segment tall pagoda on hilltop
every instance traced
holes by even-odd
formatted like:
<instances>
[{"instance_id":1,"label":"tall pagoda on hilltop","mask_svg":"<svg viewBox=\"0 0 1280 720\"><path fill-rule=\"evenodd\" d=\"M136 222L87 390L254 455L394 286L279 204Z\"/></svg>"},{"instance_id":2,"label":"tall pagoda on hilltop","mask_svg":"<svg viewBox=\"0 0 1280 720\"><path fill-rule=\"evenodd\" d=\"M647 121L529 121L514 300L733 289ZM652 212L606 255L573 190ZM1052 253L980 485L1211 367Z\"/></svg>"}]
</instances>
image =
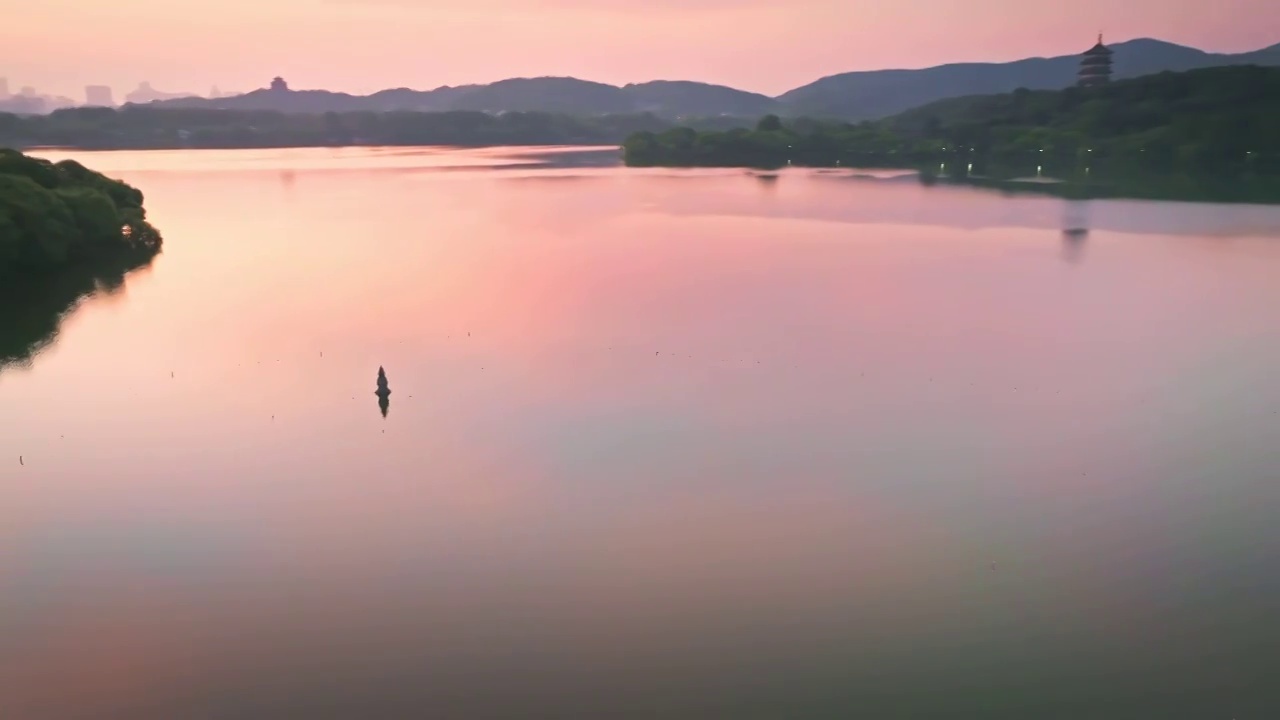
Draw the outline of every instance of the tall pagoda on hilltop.
<instances>
[{"instance_id":1,"label":"tall pagoda on hilltop","mask_svg":"<svg viewBox=\"0 0 1280 720\"><path fill-rule=\"evenodd\" d=\"M1112 57L1113 51L1103 44L1101 34L1099 34L1097 44L1083 54L1080 69L1078 73L1078 85L1082 87L1093 87L1109 83L1112 72Z\"/></svg>"}]
</instances>

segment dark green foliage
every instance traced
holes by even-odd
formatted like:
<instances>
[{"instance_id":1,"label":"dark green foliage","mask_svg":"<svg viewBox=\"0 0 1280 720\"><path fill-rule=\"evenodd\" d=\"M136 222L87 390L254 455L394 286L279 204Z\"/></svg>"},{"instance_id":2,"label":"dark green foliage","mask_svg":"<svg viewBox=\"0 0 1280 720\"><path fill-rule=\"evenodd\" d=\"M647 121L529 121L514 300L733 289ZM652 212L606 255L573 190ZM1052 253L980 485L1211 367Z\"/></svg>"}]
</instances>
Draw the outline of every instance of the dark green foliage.
<instances>
[{"instance_id":1,"label":"dark green foliage","mask_svg":"<svg viewBox=\"0 0 1280 720\"><path fill-rule=\"evenodd\" d=\"M784 126L775 116L762 119L755 130L739 128L721 132L698 132L688 128L676 128L660 133L638 133L624 141L625 161L632 166L689 166L777 168L789 164L804 166L886 166L909 165L932 156L932 144L912 145L903 138L872 124L825 123L802 119Z\"/></svg>"},{"instance_id":2,"label":"dark green foliage","mask_svg":"<svg viewBox=\"0 0 1280 720\"><path fill-rule=\"evenodd\" d=\"M781 120L777 115L772 114L762 117L755 128L759 132L776 132L783 129Z\"/></svg>"},{"instance_id":3,"label":"dark green foliage","mask_svg":"<svg viewBox=\"0 0 1280 720\"><path fill-rule=\"evenodd\" d=\"M95 189L84 187L58 188L55 193L70 211L74 224L80 231L77 235L76 253L80 255L88 254L93 248L108 247L119 240L124 223L116 205L110 197Z\"/></svg>"},{"instance_id":4,"label":"dark green foliage","mask_svg":"<svg viewBox=\"0 0 1280 720\"><path fill-rule=\"evenodd\" d=\"M974 147L977 154L1004 162L1028 163L1043 154L1043 163L1060 170L1081 164L1137 167L1161 171L1280 171L1280 135L1275 126L1280 114L1280 68L1236 66L1177 73L1167 72L1090 89L1072 88L1061 91L1027 91L943 101L885 120L885 126L895 133L912 138L928 137L954 146Z\"/></svg>"},{"instance_id":5,"label":"dark green foliage","mask_svg":"<svg viewBox=\"0 0 1280 720\"><path fill-rule=\"evenodd\" d=\"M626 159L632 165L713 166L840 166L933 167L950 175L1004 171L1013 174L1037 171L1068 178L1087 172L1280 173L1280 68L1237 66L1152 75L1092 89L1070 88L1058 91L1017 90L1008 94L962 98L938 102L877 123L857 124L795 120L785 125L769 115L753 131L703 132L682 129L632 135L624 144Z\"/></svg>"},{"instance_id":6,"label":"dark green foliage","mask_svg":"<svg viewBox=\"0 0 1280 720\"><path fill-rule=\"evenodd\" d=\"M98 108L61 110L46 116L18 117L0 115L0 144L16 147L56 146L95 149L225 148L344 146L357 145L445 145L468 146L587 144L618 144L632 132L665 130L671 123L648 113L584 117L538 112L514 112L497 114L475 111L427 112L400 111L382 112L331 112L319 114L288 114L275 112L128 106L118 110ZM693 124L707 128L733 126L742 123L717 118Z\"/></svg>"},{"instance_id":7,"label":"dark green foliage","mask_svg":"<svg viewBox=\"0 0 1280 720\"><path fill-rule=\"evenodd\" d=\"M0 215L17 231L4 241L8 247L0 253L11 259L14 266L48 267L62 264L67 261L70 247L76 239L77 230L74 217L70 210L56 192L45 189L28 177L0 174Z\"/></svg>"},{"instance_id":8,"label":"dark green foliage","mask_svg":"<svg viewBox=\"0 0 1280 720\"><path fill-rule=\"evenodd\" d=\"M150 256L158 252L161 242L159 235L145 219L141 192L124 183L110 179L69 160L56 164L23 155L15 150L0 149L0 276L8 277L19 271L47 271L119 256Z\"/></svg>"},{"instance_id":9,"label":"dark green foliage","mask_svg":"<svg viewBox=\"0 0 1280 720\"><path fill-rule=\"evenodd\" d=\"M18 176L27 178L44 188L52 189L59 185L60 179L56 169L51 163L27 156L15 151L0 148L0 175Z\"/></svg>"}]
</instances>

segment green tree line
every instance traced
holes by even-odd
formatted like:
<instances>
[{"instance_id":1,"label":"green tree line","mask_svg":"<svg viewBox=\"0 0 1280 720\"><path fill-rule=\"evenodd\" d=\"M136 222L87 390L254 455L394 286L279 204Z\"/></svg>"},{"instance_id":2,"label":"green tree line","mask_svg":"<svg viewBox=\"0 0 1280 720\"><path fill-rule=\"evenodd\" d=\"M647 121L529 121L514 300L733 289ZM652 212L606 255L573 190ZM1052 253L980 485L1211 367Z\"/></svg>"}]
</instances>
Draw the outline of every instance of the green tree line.
<instances>
[{"instance_id":1,"label":"green tree line","mask_svg":"<svg viewBox=\"0 0 1280 720\"><path fill-rule=\"evenodd\" d=\"M125 183L110 179L71 160L54 163L28 156L14 150L0 148L0 277L16 273L49 271L75 265L111 261L124 257L150 258L161 249L161 236L147 221L141 192Z\"/></svg>"},{"instance_id":2,"label":"green tree line","mask_svg":"<svg viewBox=\"0 0 1280 720\"><path fill-rule=\"evenodd\" d=\"M92 149L235 148L344 146L363 145L441 145L470 146L592 144L618 145L630 134L642 131L660 131L672 125L667 121L648 113L582 117L540 112L515 112L496 114L468 111L434 112L405 111L290 114L272 111L245 111L128 106L120 109L86 108L60 110L45 116L23 116L0 114L0 146L19 147L53 146ZM725 129L743 122L729 117L690 121L698 129Z\"/></svg>"}]
</instances>

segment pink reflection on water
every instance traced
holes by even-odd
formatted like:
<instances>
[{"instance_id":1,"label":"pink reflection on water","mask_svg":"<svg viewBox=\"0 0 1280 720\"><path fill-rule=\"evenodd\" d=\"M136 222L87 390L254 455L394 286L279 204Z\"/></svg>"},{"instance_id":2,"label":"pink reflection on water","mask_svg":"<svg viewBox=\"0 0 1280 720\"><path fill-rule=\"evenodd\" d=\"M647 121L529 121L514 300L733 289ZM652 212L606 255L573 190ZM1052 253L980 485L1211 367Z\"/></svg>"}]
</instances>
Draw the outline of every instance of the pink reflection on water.
<instances>
[{"instance_id":1,"label":"pink reflection on water","mask_svg":"<svg viewBox=\"0 0 1280 720\"><path fill-rule=\"evenodd\" d=\"M497 170L405 173L393 169L437 164L438 156L312 151L293 157L199 153L110 157L147 195L151 214L170 240L163 258L111 302L86 302L30 371L0 374L0 456L26 456L19 478L0 489L1 617L20 617L21 655L0 653L8 697L59 718L232 696L325 670L343 677L431 665L443 678L516 677L513 668L620 682L628 667L732 685L752 657L779 676L830 649L880 663L927 653L949 663L962 648L1043 647L1119 668L1175 621L1187 628L1183 648L1212 647L1213 634L1166 589L1231 569L1231 547L1273 548L1265 470L1277 458L1276 425L1265 422L1275 401L1275 243L1237 230L1278 226L1255 208L1165 228L1186 207L1115 203L1098 210L1082 263L1060 262L1057 202L787 173L766 189L745 173ZM372 390L381 365L394 392L384 421ZM280 185L272 164L298 166L293 186ZM486 168L488 154L447 160Z\"/></svg>"}]
</instances>

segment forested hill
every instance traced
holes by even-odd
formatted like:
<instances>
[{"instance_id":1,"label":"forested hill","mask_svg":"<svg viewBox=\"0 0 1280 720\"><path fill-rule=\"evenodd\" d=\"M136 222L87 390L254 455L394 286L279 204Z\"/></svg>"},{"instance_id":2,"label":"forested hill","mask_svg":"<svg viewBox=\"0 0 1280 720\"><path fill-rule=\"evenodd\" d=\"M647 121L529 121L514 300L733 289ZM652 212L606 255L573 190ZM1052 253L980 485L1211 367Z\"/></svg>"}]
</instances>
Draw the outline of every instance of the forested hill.
<instances>
[{"instance_id":1,"label":"forested hill","mask_svg":"<svg viewBox=\"0 0 1280 720\"><path fill-rule=\"evenodd\" d=\"M1053 166L1063 172L1082 166L1138 168L1149 171L1213 172L1232 171L1280 172L1280 68L1234 66L1175 73L1161 73L1089 89L1073 87L1056 91L1019 90L1012 93L942 101L878 122L848 123L801 120L786 122L770 116L753 129L703 133L685 127L660 133L637 133L624 144L628 164L693 166L872 165L908 167L926 163L951 162L951 168L995 164L1019 167Z\"/></svg>"},{"instance_id":2,"label":"forested hill","mask_svg":"<svg viewBox=\"0 0 1280 720\"><path fill-rule=\"evenodd\" d=\"M974 95L1012 92L1016 89L1053 90L1067 88L1075 83L1080 61L1079 54L1046 58L1032 58L1006 63L957 63L922 69L854 72L830 76L784 94L777 99L790 115L824 117L854 120L883 118L942 99ZM1152 39L1136 39L1109 45L1113 55L1115 79L1127 79L1167 71L1181 72L1195 69L1236 65L1280 66L1280 45L1246 53L1232 54L1209 53L1198 49Z\"/></svg>"},{"instance_id":3,"label":"forested hill","mask_svg":"<svg viewBox=\"0 0 1280 720\"><path fill-rule=\"evenodd\" d=\"M898 115L882 123L887 130L912 140L936 140L956 146L975 147L980 154L991 151L1074 153L1082 149L1146 155L1152 161L1202 164L1223 161L1280 157L1280 67L1232 66L1176 73L1166 72L1113 83L1092 89L1073 87L1058 91L1036 91L1021 89L1011 93L943 100Z\"/></svg>"},{"instance_id":4,"label":"forested hill","mask_svg":"<svg viewBox=\"0 0 1280 720\"><path fill-rule=\"evenodd\" d=\"M392 89L365 96L317 90L262 89L236 96L215 99L185 98L153 103L158 107L252 111L265 110L292 113L413 111L418 112L476 111L493 113L512 112L537 112L585 116L649 113L666 118L725 115L757 116L778 110L778 102L767 96L719 85L686 81L657 81L627 85L622 87L568 77L509 78L489 84L437 88L433 90Z\"/></svg>"}]
</instances>

